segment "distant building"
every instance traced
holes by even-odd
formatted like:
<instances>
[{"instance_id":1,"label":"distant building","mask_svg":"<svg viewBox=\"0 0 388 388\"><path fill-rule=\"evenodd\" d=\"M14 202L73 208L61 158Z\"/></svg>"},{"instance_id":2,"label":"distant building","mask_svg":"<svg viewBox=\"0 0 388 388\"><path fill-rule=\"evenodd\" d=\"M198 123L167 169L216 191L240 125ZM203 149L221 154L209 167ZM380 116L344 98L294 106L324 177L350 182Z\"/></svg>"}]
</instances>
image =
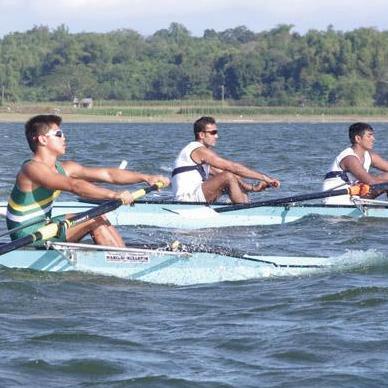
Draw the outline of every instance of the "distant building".
<instances>
[{"instance_id":1,"label":"distant building","mask_svg":"<svg viewBox=\"0 0 388 388\"><path fill-rule=\"evenodd\" d=\"M73 107L76 108L85 108L89 109L93 107L93 99L91 98L84 98L80 100L76 97L73 100Z\"/></svg>"},{"instance_id":2,"label":"distant building","mask_svg":"<svg viewBox=\"0 0 388 388\"><path fill-rule=\"evenodd\" d=\"M91 98L85 98L80 101L80 106L83 108L92 108L93 106L93 99Z\"/></svg>"}]
</instances>

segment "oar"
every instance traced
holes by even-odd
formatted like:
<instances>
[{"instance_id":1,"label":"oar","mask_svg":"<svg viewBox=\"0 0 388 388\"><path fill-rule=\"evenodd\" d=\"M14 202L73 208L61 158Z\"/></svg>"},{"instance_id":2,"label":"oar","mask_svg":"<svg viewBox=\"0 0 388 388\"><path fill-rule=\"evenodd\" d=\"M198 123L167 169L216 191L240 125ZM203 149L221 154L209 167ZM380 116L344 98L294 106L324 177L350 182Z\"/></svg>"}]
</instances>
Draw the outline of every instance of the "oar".
<instances>
[{"instance_id":1,"label":"oar","mask_svg":"<svg viewBox=\"0 0 388 388\"><path fill-rule=\"evenodd\" d=\"M298 202L306 201L309 200L325 198L343 195L347 195L356 196L360 195L360 190L363 190L361 195L366 195L371 192L374 191L388 190L388 183L381 183L379 184L371 185L361 184L357 184L350 187L339 190L327 190L322 192L318 192L306 194L292 196L271 200L257 201L252 203L244 204L239 204L228 206L224 206L214 209L218 213L226 212L236 210L253 208L257 207L268 206Z\"/></svg>"},{"instance_id":2,"label":"oar","mask_svg":"<svg viewBox=\"0 0 388 388\"><path fill-rule=\"evenodd\" d=\"M87 211L77 214L62 222L54 222L41 227L35 232L11 242L0 246L0 256L6 253L17 249L32 243L36 241L47 240L56 236L61 226L64 224L66 228L72 227L114 210L123 204L122 200L110 200L112 201L107 201ZM163 183L159 182L158 183L149 187L141 189L131 193L132 196L135 200L152 191L157 190L163 187Z\"/></svg>"},{"instance_id":3,"label":"oar","mask_svg":"<svg viewBox=\"0 0 388 388\"><path fill-rule=\"evenodd\" d=\"M31 221L27 223L14 228L8 230L0 234L0 237L4 237L5 235L9 235L16 232L26 228L43 222L45 220L41 219L39 219L37 220ZM50 218L47 217L46 220L47 224L48 223L50 222Z\"/></svg>"},{"instance_id":4,"label":"oar","mask_svg":"<svg viewBox=\"0 0 388 388\"><path fill-rule=\"evenodd\" d=\"M257 201L252 203L221 206L217 208L203 207L195 209L169 210L183 216L194 218L201 218L218 215L221 213L243 209L247 209L259 207L300 202L314 199L318 199L343 195L366 195L373 191L384 191L388 190L388 183L374 184L376 185L357 184L348 188L337 190L329 190L321 192L316 192L307 194L297 195L269 200Z\"/></svg>"}]
</instances>

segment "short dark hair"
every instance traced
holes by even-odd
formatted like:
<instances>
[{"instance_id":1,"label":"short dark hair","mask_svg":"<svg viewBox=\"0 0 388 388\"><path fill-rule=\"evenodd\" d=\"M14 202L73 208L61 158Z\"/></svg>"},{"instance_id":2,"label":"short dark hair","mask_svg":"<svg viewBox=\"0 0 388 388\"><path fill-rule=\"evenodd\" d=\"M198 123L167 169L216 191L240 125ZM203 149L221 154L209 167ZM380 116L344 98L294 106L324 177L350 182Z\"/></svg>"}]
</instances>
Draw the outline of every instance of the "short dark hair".
<instances>
[{"instance_id":1,"label":"short dark hair","mask_svg":"<svg viewBox=\"0 0 388 388\"><path fill-rule=\"evenodd\" d=\"M205 131L207 125L210 124L216 124L216 122L214 118L209 116L203 116L194 122L194 128L193 126L194 131L195 139L197 139L199 133Z\"/></svg>"},{"instance_id":2,"label":"short dark hair","mask_svg":"<svg viewBox=\"0 0 388 388\"><path fill-rule=\"evenodd\" d=\"M363 136L367 130L373 131L373 128L369 124L361 122L359 122L352 124L349 128L349 138L353 146L355 143L355 137L358 136Z\"/></svg>"},{"instance_id":3,"label":"short dark hair","mask_svg":"<svg viewBox=\"0 0 388 388\"><path fill-rule=\"evenodd\" d=\"M25 135L30 148L34 152L36 151L36 147L37 141L38 136L45 134L49 131L52 124L56 124L59 127L62 121L61 117L54 115L37 115L28 120L25 125Z\"/></svg>"}]
</instances>

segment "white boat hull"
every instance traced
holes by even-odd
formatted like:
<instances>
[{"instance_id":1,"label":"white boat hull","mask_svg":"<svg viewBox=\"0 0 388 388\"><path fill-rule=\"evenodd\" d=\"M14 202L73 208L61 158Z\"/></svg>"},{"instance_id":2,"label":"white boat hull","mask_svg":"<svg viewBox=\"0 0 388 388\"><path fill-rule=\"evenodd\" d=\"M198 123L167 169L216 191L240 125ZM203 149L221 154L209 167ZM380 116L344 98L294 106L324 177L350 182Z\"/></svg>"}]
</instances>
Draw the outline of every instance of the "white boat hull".
<instances>
[{"instance_id":1,"label":"white boat hull","mask_svg":"<svg viewBox=\"0 0 388 388\"><path fill-rule=\"evenodd\" d=\"M228 281L238 281L275 276L289 276L301 275L326 270L332 267L332 262L329 258L309 257L292 257L243 255L210 252L174 252L163 250L133 248L117 250L106 247L96 250L95 246L82 244L53 244L55 249L44 250L24 249L10 252L0 256L0 265L11 268L27 268L35 270L55 272L78 271L122 278L159 284L187 285Z\"/></svg>"},{"instance_id":2,"label":"white boat hull","mask_svg":"<svg viewBox=\"0 0 388 388\"><path fill-rule=\"evenodd\" d=\"M379 205L341 206L317 204L266 206L218 213L205 206L193 204L172 203L140 202L131 207L123 206L107 215L113 225L144 225L167 228L190 229L213 228L236 226L246 226L283 224L297 221L304 217L314 215L333 217L361 218L366 217L388 218L388 206ZM71 201L67 202L57 202L53 209L53 216L64 214L83 212L97 205L90 203ZM3 201L0 205L0 215L5 213L6 205Z\"/></svg>"}]
</instances>

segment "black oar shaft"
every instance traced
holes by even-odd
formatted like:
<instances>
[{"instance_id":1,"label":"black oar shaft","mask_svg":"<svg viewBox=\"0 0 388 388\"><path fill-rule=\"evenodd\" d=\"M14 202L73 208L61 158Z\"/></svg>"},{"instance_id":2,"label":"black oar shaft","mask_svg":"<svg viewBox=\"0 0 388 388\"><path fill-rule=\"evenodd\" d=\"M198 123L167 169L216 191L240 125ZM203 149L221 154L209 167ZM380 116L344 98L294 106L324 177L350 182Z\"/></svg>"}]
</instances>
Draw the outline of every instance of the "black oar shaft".
<instances>
[{"instance_id":1,"label":"black oar shaft","mask_svg":"<svg viewBox=\"0 0 388 388\"><path fill-rule=\"evenodd\" d=\"M0 246L0 255L2 255L9 252L38 241L46 239L51 238L57 235L59 228L59 224L55 223L51 223L40 228L35 232L31 234L25 236L11 242L7 244Z\"/></svg>"},{"instance_id":2,"label":"black oar shaft","mask_svg":"<svg viewBox=\"0 0 388 388\"><path fill-rule=\"evenodd\" d=\"M76 214L65 221L68 226L73 226L77 225L104 214L112 211L121 206L124 203L120 200L113 200L107 201L102 203L102 204L82 213ZM139 198L152 191L157 190L162 186L157 184L156 184L151 186L141 189L131 193L134 200Z\"/></svg>"},{"instance_id":3,"label":"black oar shaft","mask_svg":"<svg viewBox=\"0 0 388 388\"><path fill-rule=\"evenodd\" d=\"M271 200L267 200L261 201L245 204L240 204L229 206L225 206L213 209L219 213L231 211L235 210L246 209L265 206L269 206L281 204L285 204L294 202L298 202L307 200L324 198L333 196L344 195L348 194L348 189L340 189L342 190L328 191L320 192L302 195L298 195Z\"/></svg>"},{"instance_id":4,"label":"black oar shaft","mask_svg":"<svg viewBox=\"0 0 388 388\"><path fill-rule=\"evenodd\" d=\"M239 204L219 207L212 209L218 213L226 212L243 209L248 209L258 207L268 206L291 203L324 198L349 194L349 190L347 187L346 189L336 190L329 190L321 192L291 196L287 197L270 200L259 201L251 203L245 204ZM388 190L388 183L382 183L369 186L370 191L384 191Z\"/></svg>"},{"instance_id":5,"label":"black oar shaft","mask_svg":"<svg viewBox=\"0 0 388 388\"><path fill-rule=\"evenodd\" d=\"M77 225L97 217L114 210L124 203L120 200L112 200L102 203L102 204L91 209L85 212L77 214L67 219L65 222L69 227Z\"/></svg>"},{"instance_id":6,"label":"black oar shaft","mask_svg":"<svg viewBox=\"0 0 388 388\"><path fill-rule=\"evenodd\" d=\"M36 241L45 240L55 237L57 235L62 223L51 223L41 227L35 232L15 240L7 244L0 246L0 255L4 254L30 244ZM67 227L75 226L106 213L114 210L122 204L122 200L113 200L104 203L83 213L76 214L63 222Z\"/></svg>"},{"instance_id":7,"label":"black oar shaft","mask_svg":"<svg viewBox=\"0 0 388 388\"><path fill-rule=\"evenodd\" d=\"M378 183L380 184L375 184L370 186L371 190L376 191L387 191L388 189L388 183Z\"/></svg>"},{"instance_id":8,"label":"black oar shaft","mask_svg":"<svg viewBox=\"0 0 388 388\"><path fill-rule=\"evenodd\" d=\"M5 237L3 236L9 235L30 226L36 225L36 224L44 222L44 220L40 219L38 219L19 226L8 230L0 234L0 237ZM47 223L51 222L50 221L49 217L48 219L47 217Z\"/></svg>"}]
</instances>

